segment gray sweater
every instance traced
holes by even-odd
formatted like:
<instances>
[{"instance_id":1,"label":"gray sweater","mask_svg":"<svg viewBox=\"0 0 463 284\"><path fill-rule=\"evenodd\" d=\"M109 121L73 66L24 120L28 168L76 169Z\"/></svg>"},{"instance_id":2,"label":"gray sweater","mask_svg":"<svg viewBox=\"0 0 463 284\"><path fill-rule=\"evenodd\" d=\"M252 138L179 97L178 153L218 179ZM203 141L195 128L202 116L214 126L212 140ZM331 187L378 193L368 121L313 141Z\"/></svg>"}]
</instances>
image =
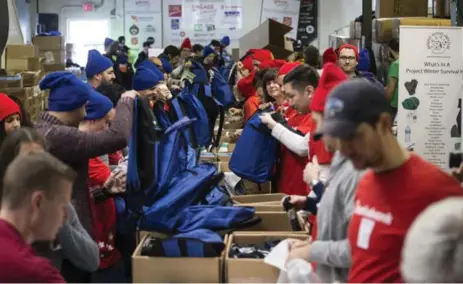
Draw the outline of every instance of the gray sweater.
<instances>
[{"instance_id":1,"label":"gray sweater","mask_svg":"<svg viewBox=\"0 0 463 284\"><path fill-rule=\"evenodd\" d=\"M316 263L316 273L324 283L331 283L338 281L343 283L347 282L349 269L351 265L351 252L349 243L347 238L348 226L354 207L354 200L355 192L359 178L365 173L355 169L350 161L343 157L338 152L334 155L330 169L330 175L326 183L325 191L319 204L317 216L317 239L312 243L310 255L310 261Z\"/></svg>"},{"instance_id":2,"label":"gray sweater","mask_svg":"<svg viewBox=\"0 0 463 284\"><path fill-rule=\"evenodd\" d=\"M67 259L76 267L87 272L93 272L98 269L100 262L98 246L92 238L82 226L73 205L69 204L68 209L68 219L60 230L57 237L58 245L54 250L49 242L44 242L34 243L33 246L37 253L39 255L51 260L55 267L61 270L61 266L63 259Z\"/></svg>"}]
</instances>

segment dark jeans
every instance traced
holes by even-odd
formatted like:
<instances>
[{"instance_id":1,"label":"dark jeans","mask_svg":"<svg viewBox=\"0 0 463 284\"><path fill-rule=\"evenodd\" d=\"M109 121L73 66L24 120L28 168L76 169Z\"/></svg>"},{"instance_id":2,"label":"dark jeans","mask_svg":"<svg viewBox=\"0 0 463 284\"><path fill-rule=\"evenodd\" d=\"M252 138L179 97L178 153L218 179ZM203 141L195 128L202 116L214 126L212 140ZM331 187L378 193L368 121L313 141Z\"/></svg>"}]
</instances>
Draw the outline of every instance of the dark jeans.
<instances>
[{"instance_id":1,"label":"dark jeans","mask_svg":"<svg viewBox=\"0 0 463 284\"><path fill-rule=\"evenodd\" d=\"M89 283L91 278L91 274L76 267L68 260L64 259L62 263L61 269L61 273L67 283Z\"/></svg>"},{"instance_id":2,"label":"dark jeans","mask_svg":"<svg viewBox=\"0 0 463 284\"><path fill-rule=\"evenodd\" d=\"M126 276L124 267L124 263L122 259L120 259L116 264L110 267L105 269L101 269L97 271L92 274L91 279L92 283L127 283L129 282Z\"/></svg>"},{"instance_id":3,"label":"dark jeans","mask_svg":"<svg viewBox=\"0 0 463 284\"><path fill-rule=\"evenodd\" d=\"M116 233L115 243L116 247L119 251L121 253L123 265L124 267L125 277L130 284L132 281L132 261L131 257L136 248L137 243L136 242L136 233L130 234L124 234Z\"/></svg>"}]
</instances>

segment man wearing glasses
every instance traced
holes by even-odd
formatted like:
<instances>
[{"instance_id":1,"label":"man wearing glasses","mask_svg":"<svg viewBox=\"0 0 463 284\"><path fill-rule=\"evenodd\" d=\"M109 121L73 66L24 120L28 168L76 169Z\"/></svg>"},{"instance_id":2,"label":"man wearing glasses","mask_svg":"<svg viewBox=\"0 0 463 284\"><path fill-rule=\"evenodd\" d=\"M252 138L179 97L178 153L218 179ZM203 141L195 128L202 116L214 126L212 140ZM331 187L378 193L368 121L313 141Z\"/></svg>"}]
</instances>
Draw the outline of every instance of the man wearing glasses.
<instances>
[{"instance_id":1,"label":"man wearing glasses","mask_svg":"<svg viewBox=\"0 0 463 284\"><path fill-rule=\"evenodd\" d=\"M350 44L345 44L340 47L338 51L339 56L338 59L338 64L341 69L351 78L360 77L362 77L360 73L356 70L357 64L358 66L359 53L358 48Z\"/></svg>"}]
</instances>

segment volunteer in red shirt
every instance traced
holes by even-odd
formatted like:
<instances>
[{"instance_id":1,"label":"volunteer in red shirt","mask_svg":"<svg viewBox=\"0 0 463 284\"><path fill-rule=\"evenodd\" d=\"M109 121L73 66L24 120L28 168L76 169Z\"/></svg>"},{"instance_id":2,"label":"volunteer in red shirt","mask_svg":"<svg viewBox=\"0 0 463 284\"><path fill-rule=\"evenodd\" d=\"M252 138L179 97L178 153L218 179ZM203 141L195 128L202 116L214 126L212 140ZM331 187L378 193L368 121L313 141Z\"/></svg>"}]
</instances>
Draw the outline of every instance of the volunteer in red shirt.
<instances>
[{"instance_id":1,"label":"volunteer in red shirt","mask_svg":"<svg viewBox=\"0 0 463 284\"><path fill-rule=\"evenodd\" d=\"M125 180L118 175L112 175L109 167L100 157L89 159L89 196L91 200L90 206L92 213L92 222L93 226L92 235L100 250L100 265L99 270L92 274L92 281L95 283L106 283L119 282L124 280L124 271L120 253L115 245L116 225L116 209L114 201L111 196L115 193L122 192L124 189ZM110 121L110 113L112 109L112 103L110 99L95 91L90 94L86 109L87 114L84 121L79 126L80 130L86 132L98 132L106 129Z\"/></svg>"},{"instance_id":2,"label":"volunteer in red shirt","mask_svg":"<svg viewBox=\"0 0 463 284\"><path fill-rule=\"evenodd\" d=\"M68 204L71 200L72 187L77 173L47 152L32 152L19 155L9 166L5 174L3 182L2 202L0 212L0 282L7 283L64 283L65 281L57 269L53 267L50 261L36 255L30 244L37 241L53 241L65 221Z\"/></svg>"},{"instance_id":3,"label":"volunteer in red shirt","mask_svg":"<svg viewBox=\"0 0 463 284\"><path fill-rule=\"evenodd\" d=\"M336 140L338 150L351 161L356 169L370 169L360 181L356 192L354 212L350 223L348 236L352 254L352 265L349 275L349 282L366 283L403 282L400 270L401 253L407 231L416 217L431 204L448 197L463 195L460 185L454 178L420 157L403 149L392 133L392 118L389 105L383 89L363 79L355 79L342 83L329 94L324 113L325 117L319 133Z\"/></svg>"},{"instance_id":4,"label":"volunteer in red shirt","mask_svg":"<svg viewBox=\"0 0 463 284\"><path fill-rule=\"evenodd\" d=\"M282 82L286 97L289 107L285 114L287 121L287 126L293 130L289 131L283 124L277 122L268 114L263 114L260 120L272 130L272 135L281 142L282 146L279 157L278 172L278 180L277 187L279 191L288 195L307 195L310 189L303 179L303 171L308 161L308 135L314 128L314 124L309 109L312 95L318 83L318 75L316 70L307 66L302 66L298 63L287 63L280 68L279 76L279 80L286 76L290 77L288 83L285 81ZM288 139L287 131L296 136L302 141L302 151L297 151L293 145L293 139ZM299 78L301 73L305 75L300 77L304 82L297 81L295 84L291 78L295 76ZM304 86L301 90L302 85Z\"/></svg>"},{"instance_id":5,"label":"volunteer in red shirt","mask_svg":"<svg viewBox=\"0 0 463 284\"><path fill-rule=\"evenodd\" d=\"M244 97L243 113L244 119L245 124L251 117L259 108L259 104L261 103L260 99L253 84L253 80L256 72L252 72L251 74L243 78L238 81L237 88L241 96Z\"/></svg>"}]
</instances>

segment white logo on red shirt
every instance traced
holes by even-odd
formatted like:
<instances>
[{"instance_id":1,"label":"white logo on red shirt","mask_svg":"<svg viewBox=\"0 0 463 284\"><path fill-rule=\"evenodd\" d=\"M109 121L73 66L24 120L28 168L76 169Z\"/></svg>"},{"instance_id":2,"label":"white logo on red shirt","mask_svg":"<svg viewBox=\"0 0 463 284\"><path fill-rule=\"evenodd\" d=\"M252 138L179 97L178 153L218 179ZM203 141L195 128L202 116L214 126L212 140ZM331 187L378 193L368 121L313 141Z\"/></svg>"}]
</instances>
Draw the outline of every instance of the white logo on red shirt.
<instances>
[{"instance_id":1,"label":"white logo on red shirt","mask_svg":"<svg viewBox=\"0 0 463 284\"><path fill-rule=\"evenodd\" d=\"M361 216L366 217L385 224L387 225L391 225L393 218L392 214L389 212L387 213L381 212L374 208L365 205L365 206L361 205L360 201L356 201L356 205L355 208L354 213Z\"/></svg>"}]
</instances>

